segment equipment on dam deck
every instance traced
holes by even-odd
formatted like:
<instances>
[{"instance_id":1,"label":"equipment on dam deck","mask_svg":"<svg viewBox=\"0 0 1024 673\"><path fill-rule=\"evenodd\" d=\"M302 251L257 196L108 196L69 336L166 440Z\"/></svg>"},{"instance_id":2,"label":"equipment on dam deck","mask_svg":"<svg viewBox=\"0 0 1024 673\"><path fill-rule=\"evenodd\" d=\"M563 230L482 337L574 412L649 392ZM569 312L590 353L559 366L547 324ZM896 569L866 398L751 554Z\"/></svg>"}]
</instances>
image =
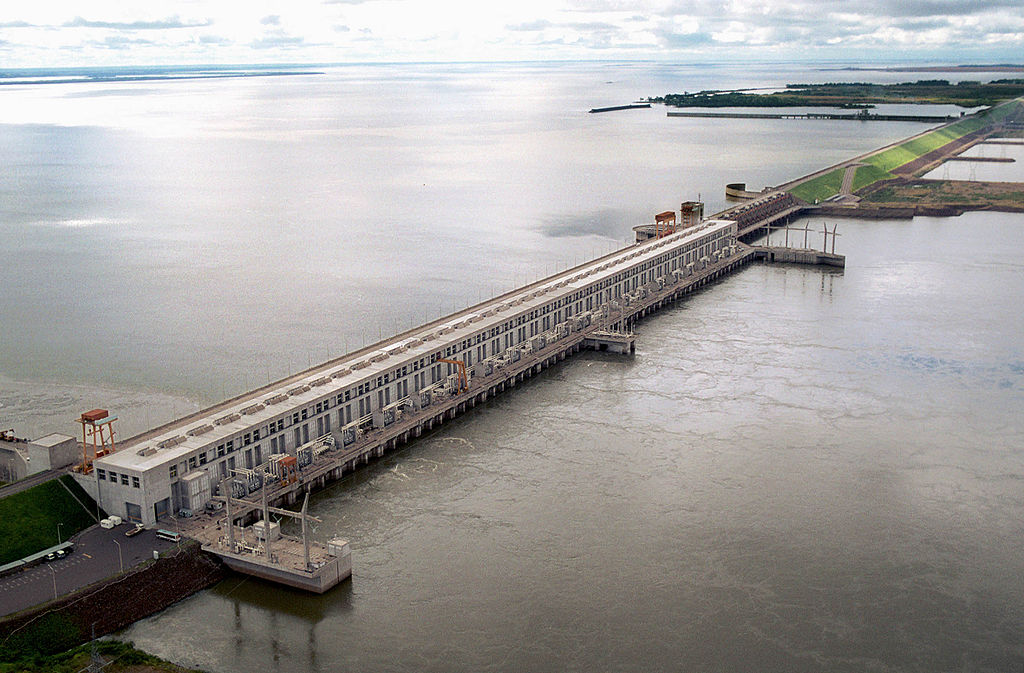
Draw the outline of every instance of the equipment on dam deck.
<instances>
[{"instance_id":1,"label":"equipment on dam deck","mask_svg":"<svg viewBox=\"0 0 1024 673\"><path fill-rule=\"evenodd\" d=\"M252 525L252 530L257 540L265 542L269 539L271 542L279 540L281 536L280 523L271 521L269 525L263 520L259 520Z\"/></svg>"},{"instance_id":2,"label":"equipment on dam deck","mask_svg":"<svg viewBox=\"0 0 1024 673\"><path fill-rule=\"evenodd\" d=\"M468 390L468 381L465 362L464 361L439 358L437 362L445 363L455 365L457 366L458 388L453 392L460 393Z\"/></svg>"},{"instance_id":3,"label":"equipment on dam deck","mask_svg":"<svg viewBox=\"0 0 1024 673\"><path fill-rule=\"evenodd\" d=\"M700 224L703 219L704 211L704 204L699 200L697 201L687 201L682 203L680 207L680 214L679 229L686 229Z\"/></svg>"},{"instance_id":4,"label":"equipment on dam deck","mask_svg":"<svg viewBox=\"0 0 1024 673\"><path fill-rule=\"evenodd\" d=\"M296 456L285 456L279 461L278 466L280 470L280 477L282 485L293 483L298 479L298 462Z\"/></svg>"},{"instance_id":5,"label":"equipment on dam deck","mask_svg":"<svg viewBox=\"0 0 1024 673\"><path fill-rule=\"evenodd\" d=\"M298 461L296 456L285 454L272 454L268 457L267 464L267 472L273 477L279 480L282 485L293 483L298 479Z\"/></svg>"},{"instance_id":6,"label":"equipment on dam deck","mask_svg":"<svg viewBox=\"0 0 1024 673\"><path fill-rule=\"evenodd\" d=\"M676 215L674 211L666 211L655 215L655 237L659 239L675 232L676 228Z\"/></svg>"},{"instance_id":7,"label":"equipment on dam deck","mask_svg":"<svg viewBox=\"0 0 1024 673\"><path fill-rule=\"evenodd\" d=\"M113 453L116 449L114 439L114 432L113 423L118 416L111 416L106 409L94 409L83 413L76 421L82 425L82 462L78 469L82 474L89 474L92 470L92 462L97 458ZM89 446L91 440L92 447L91 456Z\"/></svg>"}]
</instances>

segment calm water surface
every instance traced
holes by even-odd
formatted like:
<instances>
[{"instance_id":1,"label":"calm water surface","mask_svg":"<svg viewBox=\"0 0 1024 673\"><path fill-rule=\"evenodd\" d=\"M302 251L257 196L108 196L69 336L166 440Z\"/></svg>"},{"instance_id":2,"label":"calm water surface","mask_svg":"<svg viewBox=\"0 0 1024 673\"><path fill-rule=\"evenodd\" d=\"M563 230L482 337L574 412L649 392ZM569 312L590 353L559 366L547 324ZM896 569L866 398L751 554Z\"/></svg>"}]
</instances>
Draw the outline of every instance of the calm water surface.
<instances>
[{"instance_id":1,"label":"calm water surface","mask_svg":"<svg viewBox=\"0 0 1024 673\"><path fill-rule=\"evenodd\" d=\"M676 91L785 84L813 79L863 78L867 73L808 70L807 66L720 65L678 66L637 64L389 65L327 68L322 76L9 87L0 92L0 223L5 261L0 266L0 310L5 327L0 346L0 407L7 424L29 437L57 429L69 432L82 408L117 408L125 436L466 305L611 249L631 237L630 227L699 195L712 213L725 205L724 184L740 180L759 190L927 128L921 124L667 119L663 107L590 116L588 109Z\"/></svg>"},{"instance_id":2,"label":"calm water surface","mask_svg":"<svg viewBox=\"0 0 1024 673\"><path fill-rule=\"evenodd\" d=\"M312 503L324 535L345 534L354 542L354 579L325 597L308 597L238 577L136 625L121 636L188 665L234 673L255 670L507 671L540 670L1010 671L1020 668L1024 605L1022 417L1024 409L1024 316L1014 308L1024 294L1024 270L1015 252L1024 241L1018 216L989 214L947 219L839 223L849 264L844 273L785 266L754 266L641 324L635 358L580 356L318 496Z\"/></svg>"},{"instance_id":3,"label":"calm water surface","mask_svg":"<svg viewBox=\"0 0 1024 673\"><path fill-rule=\"evenodd\" d=\"M1018 671L1024 661L1024 559L1019 549L1024 517L1024 329L1020 215L970 214L958 218L838 223L846 272L783 266L752 266L640 324L635 357L578 356L314 498L319 536L346 535L354 547L354 578L326 596L312 597L237 576L128 629L120 636L173 661L213 671L838 671ZM626 239L630 226L699 193L717 210L725 181L774 184L915 132L918 125L669 120L658 110L586 116L587 108L670 91L807 81L813 72L602 65L330 70L325 80L22 90L4 110L3 141L11 156L0 189L5 247L15 252L0 270L5 325L0 353L0 400L20 424L47 414L51 424L101 402L138 415L169 416L389 332Z\"/></svg>"}]
</instances>

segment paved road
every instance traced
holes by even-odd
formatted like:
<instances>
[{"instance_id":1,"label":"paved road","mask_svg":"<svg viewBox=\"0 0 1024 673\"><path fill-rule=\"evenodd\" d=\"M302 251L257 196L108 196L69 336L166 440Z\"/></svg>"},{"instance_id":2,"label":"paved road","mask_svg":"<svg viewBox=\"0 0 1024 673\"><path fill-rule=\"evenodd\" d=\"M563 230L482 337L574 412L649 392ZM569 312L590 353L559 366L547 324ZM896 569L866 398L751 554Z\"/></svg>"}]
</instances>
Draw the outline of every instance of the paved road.
<instances>
[{"instance_id":1,"label":"paved road","mask_svg":"<svg viewBox=\"0 0 1024 673\"><path fill-rule=\"evenodd\" d=\"M76 544L73 553L63 559L39 565L0 579L0 616L19 611L54 598L55 594L62 595L119 573L122 562L125 570L153 557L153 550L164 551L175 544L158 538L153 530L147 530L131 538L126 537L125 533L129 528L129 524L123 524L111 529L103 529L97 525L85 530L73 538Z\"/></svg>"},{"instance_id":2,"label":"paved road","mask_svg":"<svg viewBox=\"0 0 1024 673\"><path fill-rule=\"evenodd\" d=\"M61 469L48 470L34 474L16 482L0 487L0 498L6 497L25 490L44 482L58 477L65 472Z\"/></svg>"}]
</instances>

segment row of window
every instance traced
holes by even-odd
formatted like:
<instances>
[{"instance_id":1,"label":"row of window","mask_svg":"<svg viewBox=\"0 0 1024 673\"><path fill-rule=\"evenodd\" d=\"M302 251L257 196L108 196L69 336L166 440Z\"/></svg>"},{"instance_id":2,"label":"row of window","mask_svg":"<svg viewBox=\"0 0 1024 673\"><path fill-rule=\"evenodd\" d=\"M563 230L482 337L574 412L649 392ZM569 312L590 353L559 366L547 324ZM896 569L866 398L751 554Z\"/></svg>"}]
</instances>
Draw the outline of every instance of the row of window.
<instances>
[{"instance_id":1,"label":"row of window","mask_svg":"<svg viewBox=\"0 0 1024 673\"><path fill-rule=\"evenodd\" d=\"M358 418L368 415L372 409L369 393L378 388L378 406L388 405L392 401L390 384L397 381L396 400L408 394L408 381L402 379L412 373L431 366L430 382L425 375L417 376L414 382L414 390L436 383L444 376L440 366L432 367L440 358L458 357L471 366L473 361L473 346L505 333L505 349L552 327L551 317L546 316L555 310L554 323L563 320L563 311L557 310L565 306L564 317L593 308L593 295L615 286L615 296L655 278L656 273L666 273L670 262L673 268L679 268L687 252L709 250L714 242L729 235L726 229L643 263L628 272L621 272L541 307L530 311L417 360L394 369L300 410L291 412L289 427L295 427L294 439L297 446L308 441L308 425L298 426L314 419L329 432L330 422L329 409L347 405L338 411L338 424L343 425L353 422L352 407L345 404L357 400ZM286 418L279 418L260 428L255 428L234 440L227 441L210 450L188 458L188 468L193 469L217 458L228 456L239 448L284 431ZM285 436L271 438L271 452L285 452ZM477 360L487 358L487 343L476 349ZM500 341L496 339L491 344L492 355L500 350ZM177 478L177 466L171 466L171 478ZM252 467L251 461L246 460L247 467ZM625 280L626 287L618 287Z\"/></svg>"},{"instance_id":2,"label":"row of window","mask_svg":"<svg viewBox=\"0 0 1024 673\"><path fill-rule=\"evenodd\" d=\"M134 488L140 488L140 480L138 476L130 475L123 473L118 473L114 471L106 470L97 468L97 478L101 481L108 481L116 485L120 479L120 485L128 486L129 484Z\"/></svg>"}]
</instances>

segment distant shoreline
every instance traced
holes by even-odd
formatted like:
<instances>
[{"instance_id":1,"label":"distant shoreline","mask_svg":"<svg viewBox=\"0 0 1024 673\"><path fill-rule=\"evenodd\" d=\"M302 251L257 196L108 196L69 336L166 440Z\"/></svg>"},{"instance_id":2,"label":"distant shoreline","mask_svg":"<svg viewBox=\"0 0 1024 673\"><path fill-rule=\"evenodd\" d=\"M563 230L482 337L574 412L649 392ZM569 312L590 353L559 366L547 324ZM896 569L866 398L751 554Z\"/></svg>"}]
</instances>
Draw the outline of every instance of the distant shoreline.
<instances>
[{"instance_id":1,"label":"distant shoreline","mask_svg":"<svg viewBox=\"0 0 1024 673\"><path fill-rule=\"evenodd\" d=\"M323 71L255 71L253 72L231 72L180 74L160 74L116 75L84 75L76 77L50 78L20 79L16 78L0 80L0 86L18 86L56 84L100 83L187 80L282 76L315 75L324 75Z\"/></svg>"},{"instance_id":2,"label":"distant shoreline","mask_svg":"<svg viewBox=\"0 0 1024 673\"><path fill-rule=\"evenodd\" d=\"M1024 65L1008 64L999 64L997 65L967 65L945 66L912 66L890 67L847 67L827 70L850 71L883 72L901 72L905 73L926 72L1024 72Z\"/></svg>"}]
</instances>

